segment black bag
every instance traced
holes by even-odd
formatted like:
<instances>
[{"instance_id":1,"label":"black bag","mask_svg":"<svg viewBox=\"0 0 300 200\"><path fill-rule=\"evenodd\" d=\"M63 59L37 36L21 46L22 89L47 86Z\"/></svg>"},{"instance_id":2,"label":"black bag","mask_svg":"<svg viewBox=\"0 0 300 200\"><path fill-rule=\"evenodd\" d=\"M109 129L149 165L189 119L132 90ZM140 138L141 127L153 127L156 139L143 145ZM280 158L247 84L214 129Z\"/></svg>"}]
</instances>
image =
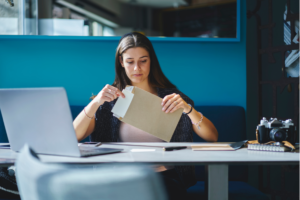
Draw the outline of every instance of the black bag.
<instances>
[{"instance_id":1,"label":"black bag","mask_svg":"<svg viewBox=\"0 0 300 200\"><path fill-rule=\"evenodd\" d=\"M0 195L1 199L12 199L19 200L20 198L15 176L14 174L14 170L9 170L9 168L5 167L0 167Z\"/></svg>"}]
</instances>

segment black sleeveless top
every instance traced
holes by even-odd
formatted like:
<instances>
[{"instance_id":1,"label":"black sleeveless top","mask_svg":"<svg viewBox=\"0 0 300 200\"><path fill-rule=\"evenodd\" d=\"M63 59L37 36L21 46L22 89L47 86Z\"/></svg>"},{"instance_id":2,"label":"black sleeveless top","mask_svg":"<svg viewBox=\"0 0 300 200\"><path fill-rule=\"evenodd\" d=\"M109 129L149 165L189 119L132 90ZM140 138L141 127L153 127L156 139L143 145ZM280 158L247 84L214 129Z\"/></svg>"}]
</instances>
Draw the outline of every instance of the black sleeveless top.
<instances>
[{"instance_id":1,"label":"black sleeveless top","mask_svg":"<svg viewBox=\"0 0 300 200\"><path fill-rule=\"evenodd\" d=\"M106 102L97 109L95 116L96 121L95 128L93 132L90 136L90 141L101 142L119 142L119 132L121 121L114 117L111 111L116 101L116 100L110 102ZM192 124L190 118L186 114L182 114L178 124L172 137L170 142L193 142L193 133ZM187 188L195 184L196 183L195 174L195 170L194 166L175 166L175 169L179 176L184 186ZM158 95L161 99L168 95L175 93L180 95L186 102L194 107L194 102L188 97L177 89L175 88L157 88Z\"/></svg>"}]
</instances>

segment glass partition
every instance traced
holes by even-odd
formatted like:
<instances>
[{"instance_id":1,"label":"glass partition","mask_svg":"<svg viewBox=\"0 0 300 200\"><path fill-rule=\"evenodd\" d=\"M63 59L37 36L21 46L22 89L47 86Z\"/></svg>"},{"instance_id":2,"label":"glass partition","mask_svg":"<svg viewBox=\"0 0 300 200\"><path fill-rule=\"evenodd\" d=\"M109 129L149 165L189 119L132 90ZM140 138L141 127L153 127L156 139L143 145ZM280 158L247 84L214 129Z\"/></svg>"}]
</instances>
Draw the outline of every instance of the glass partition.
<instances>
[{"instance_id":1,"label":"glass partition","mask_svg":"<svg viewBox=\"0 0 300 200\"><path fill-rule=\"evenodd\" d=\"M19 33L19 25L18 21L19 15L19 3L17 0L10 4L8 2L4 1L0 1L0 34L3 35L18 35Z\"/></svg>"},{"instance_id":2,"label":"glass partition","mask_svg":"<svg viewBox=\"0 0 300 200\"><path fill-rule=\"evenodd\" d=\"M0 35L36 35L59 36L119 36L132 31L137 31L151 37L176 38L210 38L239 39L239 8L240 0L108 0L55 0L51 1L39 0L8 0L4 1L0 1Z\"/></svg>"},{"instance_id":3,"label":"glass partition","mask_svg":"<svg viewBox=\"0 0 300 200\"><path fill-rule=\"evenodd\" d=\"M38 15L37 0L6 0L4 1L0 1L0 35L38 35Z\"/></svg>"}]
</instances>

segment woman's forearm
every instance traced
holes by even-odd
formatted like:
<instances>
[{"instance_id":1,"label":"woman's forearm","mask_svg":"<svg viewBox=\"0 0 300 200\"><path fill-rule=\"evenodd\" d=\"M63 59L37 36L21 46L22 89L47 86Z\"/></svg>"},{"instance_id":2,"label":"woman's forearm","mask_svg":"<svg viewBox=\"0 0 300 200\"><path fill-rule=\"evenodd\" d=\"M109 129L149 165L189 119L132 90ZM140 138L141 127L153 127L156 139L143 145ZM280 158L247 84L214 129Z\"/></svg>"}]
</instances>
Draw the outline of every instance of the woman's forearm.
<instances>
[{"instance_id":1,"label":"woman's forearm","mask_svg":"<svg viewBox=\"0 0 300 200\"><path fill-rule=\"evenodd\" d=\"M79 141L83 139L89 135L94 131L95 127L95 119L94 117L96 112L100 105L101 105L105 102L110 102L114 100L119 97L125 98L125 95L117 88L113 86L111 86L107 84L98 94L85 108L76 118L73 122L73 124L76 134L78 142Z\"/></svg>"},{"instance_id":2,"label":"woman's forearm","mask_svg":"<svg viewBox=\"0 0 300 200\"><path fill-rule=\"evenodd\" d=\"M197 125L193 125L193 129L195 133L205 140L208 141L216 142L218 138L218 134L217 130L213 124L213 123L201 114L194 109L188 104L186 102L179 94L173 93L174 94L166 95L162 100L162 110L166 113L171 113L175 112L178 108L183 108L183 112L188 113L189 118L191 119L193 123L197 124L200 120L201 122L200 124L199 122L200 130Z\"/></svg>"},{"instance_id":3,"label":"woman's forearm","mask_svg":"<svg viewBox=\"0 0 300 200\"><path fill-rule=\"evenodd\" d=\"M198 126L193 124L193 129L195 133L206 141L215 142L218 140L218 132L217 130L211 121L204 116L203 117L202 121L199 125L200 129L198 129ZM192 121L193 123L197 123L201 120L202 116L201 114L194 109L193 109L191 113L189 114L188 115Z\"/></svg>"},{"instance_id":4,"label":"woman's forearm","mask_svg":"<svg viewBox=\"0 0 300 200\"><path fill-rule=\"evenodd\" d=\"M73 124L76 134L77 140L80 141L92 133L95 127L95 114L99 106L99 104L98 102L93 100L86 106L84 110L82 110L78 116L77 116L73 122Z\"/></svg>"}]
</instances>

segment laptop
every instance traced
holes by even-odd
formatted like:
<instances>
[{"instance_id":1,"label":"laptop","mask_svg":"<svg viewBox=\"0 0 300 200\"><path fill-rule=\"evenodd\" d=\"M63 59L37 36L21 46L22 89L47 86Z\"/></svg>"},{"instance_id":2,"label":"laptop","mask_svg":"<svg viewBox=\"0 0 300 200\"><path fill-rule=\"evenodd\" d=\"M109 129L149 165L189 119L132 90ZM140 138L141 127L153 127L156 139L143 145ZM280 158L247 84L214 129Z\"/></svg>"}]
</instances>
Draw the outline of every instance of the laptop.
<instances>
[{"instance_id":1,"label":"laptop","mask_svg":"<svg viewBox=\"0 0 300 200\"><path fill-rule=\"evenodd\" d=\"M79 157L83 157L104 154L121 152L124 149L112 148L92 147L78 146L78 143L73 125L73 121L67 96L66 92L64 88L25 88L21 89L0 89L0 108L11 149L14 151L20 151L23 146L27 143L31 147L39 154L45 154L66 156Z\"/></svg>"}]
</instances>

